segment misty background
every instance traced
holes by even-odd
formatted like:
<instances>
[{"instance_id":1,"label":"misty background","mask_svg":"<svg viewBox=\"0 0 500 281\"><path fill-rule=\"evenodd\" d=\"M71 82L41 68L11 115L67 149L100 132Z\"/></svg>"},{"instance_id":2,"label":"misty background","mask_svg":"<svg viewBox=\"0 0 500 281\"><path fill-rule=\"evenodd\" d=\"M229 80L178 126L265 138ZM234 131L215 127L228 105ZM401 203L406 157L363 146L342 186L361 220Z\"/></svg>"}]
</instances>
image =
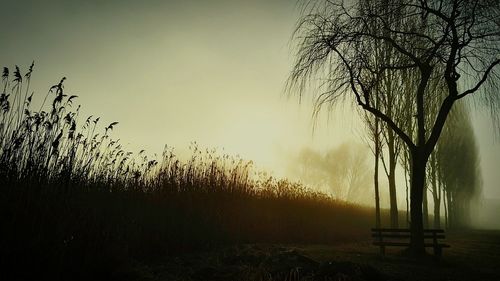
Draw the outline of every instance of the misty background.
<instances>
[{"instance_id":1,"label":"misty background","mask_svg":"<svg viewBox=\"0 0 500 281\"><path fill-rule=\"evenodd\" d=\"M175 147L178 154L187 154L189 142L195 141L202 147L214 147L253 161L258 168L305 183L324 192L331 192L343 199L373 206L372 175L372 155L364 139L364 131L354 108L348 105L332 113L322 112L315 121L311 118L312 106L307 96L299 105L298 97L286 97L284 87L293 59L290 49L290 38L300 13L296 1L133 1L126 0L98 1L5 1L1 0L2 20L0 55L1 67L19 65L24 72L35 59L35 71L32 81L38 99L64 76L68 77L66 88L67 92L79 96L77 103L83 105L82 116L97 115L106 123L117 121L121 122L112 134L136 152L144 148L151 154L161 154L165 144ZM494 224L487 226L500 228L500 222L494 215L500 211L500 142L495 136L487 114L476 110L472 116L479 149L484 192L475 219L482 227L488 221ZM404 181L401 169L397 180L400 209L404 209ZM381 181L382 207L388 207L387 184Z\"/></svg>"}]
</instances>

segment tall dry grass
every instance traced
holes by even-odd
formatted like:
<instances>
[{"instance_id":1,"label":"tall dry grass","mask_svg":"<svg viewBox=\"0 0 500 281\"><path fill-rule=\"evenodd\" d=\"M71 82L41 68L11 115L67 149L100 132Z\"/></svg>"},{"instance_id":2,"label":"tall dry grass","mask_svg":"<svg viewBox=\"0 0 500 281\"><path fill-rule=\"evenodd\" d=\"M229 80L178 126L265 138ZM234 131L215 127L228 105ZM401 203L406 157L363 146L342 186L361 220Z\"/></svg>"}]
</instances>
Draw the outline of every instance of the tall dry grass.
<instances>
[{"instance_id":1,"label":"tall dry grass","mask_svg":"<svg viewBox=\"0 0 500 281\"><path fill-rule=\"evenodd\" d=\"M299 184L264 176L253 177L252 163L239 158L220 154L214 150L202 150L194 142L191 147L192 157L182 162L169 147L158 161L147 157L143 151L135 154L126 150L119 141L111 137L111 132L118 123L114 121L102 129L99 117L80 117L80 107L74 105L76 96L66 94L63 78L40 98L42 105L33 109L34 94L30 88L33 63L23 76L17 65L12 73L5 67L2 76L2 93L0 97L0 259L3 275L18 280L50 278L54 280L83 279L111 279L115 271L134 260L150 260L184 252L237 243L332 243L356 239L367 233L373 219L371 210L343 202L336 201L326 195L312 191Z\"/></svg>"}]
</instances>

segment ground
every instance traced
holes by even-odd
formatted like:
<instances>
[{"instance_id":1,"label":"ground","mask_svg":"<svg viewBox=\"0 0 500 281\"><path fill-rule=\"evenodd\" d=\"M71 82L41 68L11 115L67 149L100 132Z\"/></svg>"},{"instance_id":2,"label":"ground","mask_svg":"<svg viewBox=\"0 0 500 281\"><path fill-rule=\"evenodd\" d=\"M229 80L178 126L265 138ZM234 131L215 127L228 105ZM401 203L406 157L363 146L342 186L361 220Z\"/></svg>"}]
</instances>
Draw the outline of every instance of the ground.
<instances>
[{"instance_id":1,"label":"ground","mask_svg":"<svg viewBox=\"0 0 500 281\"><path fill-rule=\"evenodd\" d=\"M333 245L278 245L246 244L213 251L180 256L149 264L132 264L115 274L118 280L274 280L294 281L299 280L354 280L358 281L371 280L399 280L403 281L434 280L500 280L500 231L470 230L458 232L448 232L446 241L452 247L444 250L442 259L437 263L431 254L426 260L418 261L402 256L400 248L388 248L386 256L380 256L378 247L372 246L369 238L363 241Z\"/></svg>"}]
</instances>

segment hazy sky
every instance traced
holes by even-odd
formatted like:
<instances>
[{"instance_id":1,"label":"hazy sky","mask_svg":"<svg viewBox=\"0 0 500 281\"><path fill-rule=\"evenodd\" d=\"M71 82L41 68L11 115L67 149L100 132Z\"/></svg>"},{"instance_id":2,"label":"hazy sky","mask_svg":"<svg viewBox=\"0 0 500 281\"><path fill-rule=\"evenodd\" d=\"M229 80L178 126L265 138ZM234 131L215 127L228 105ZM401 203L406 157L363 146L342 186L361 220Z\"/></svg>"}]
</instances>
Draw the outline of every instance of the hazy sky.
<instances>
[{"instance_id":1,"label":"hazy sky","mask_svg":"<svg viewBox=\"0 0 500 281\"><path fill-rule=\"evenodd\" d=\"M313 136L311 129L311 109L309 99L299 106L297 97L288 98L283 94L284 84L293 60L289 40L299 14L295 1L236 1L145 1L115 0L45 1L0 1L2 23L0 30L0 65L12 67L16 63L25 71L33 59L36 64L32 85L40 96L63 76L67 76L66 90L71 94L79 95L84 115L99 115L105 123L120 121L113 135L135 150L144 148L151 152L161 152L165 143L181 151L186 149L191 141L196 141L203 147L222 147L231 154L239 154L244 158L254 160L258 166L275 171L278 175L284 173L287 159L304 147L326 150L345 142L359 142L363 130L356 127L357 119L349 108L333 114L329 120L325 115L320 118ZM485 197L500 197L500 143L493 140L491 124L485 116L475 118L476 132L481 152Z\"/></svg>"}]
</instances>

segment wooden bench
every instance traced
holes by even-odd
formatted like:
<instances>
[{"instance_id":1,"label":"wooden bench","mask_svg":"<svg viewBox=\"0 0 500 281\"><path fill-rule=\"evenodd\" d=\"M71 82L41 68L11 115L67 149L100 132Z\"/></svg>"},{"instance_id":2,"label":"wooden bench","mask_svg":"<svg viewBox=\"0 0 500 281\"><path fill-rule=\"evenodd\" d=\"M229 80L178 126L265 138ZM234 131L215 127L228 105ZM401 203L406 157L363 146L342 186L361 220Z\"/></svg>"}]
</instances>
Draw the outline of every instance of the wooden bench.
<instances>
[{"instance_id":1,"label":"wooden bench","mask_svg":"<svg viewBox=\"0 0 500 281\"><path fill-rule=\"evenodd\" d=\"M380 228L372 228L372 238L374 239L373 244L380 247L381 254L385 256L385 247L389 246L402 247L410 247L410 229L402 229ZM443 243L441 239L445 239L444 229L424 229L424 247L432 247L434 250L434 255L437 257L441 257L443 248L449 248L450 245Z\"/></svg>"}]
</instances>

